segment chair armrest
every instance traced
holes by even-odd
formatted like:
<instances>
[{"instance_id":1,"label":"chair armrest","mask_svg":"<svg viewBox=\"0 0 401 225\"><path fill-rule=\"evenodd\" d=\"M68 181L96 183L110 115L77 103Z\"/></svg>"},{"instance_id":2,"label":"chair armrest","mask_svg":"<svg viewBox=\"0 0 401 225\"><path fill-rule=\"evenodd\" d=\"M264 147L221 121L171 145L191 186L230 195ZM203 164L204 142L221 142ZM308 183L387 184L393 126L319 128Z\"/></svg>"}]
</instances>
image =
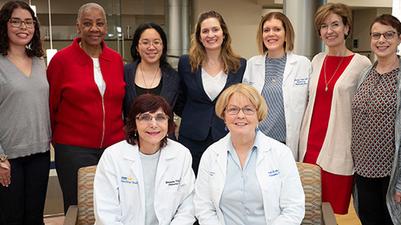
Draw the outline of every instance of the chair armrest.
<instances>
[{"instance_id":1,"label":"chair armrest","mask_svg":"<svg viewBox=\"0 0 401 225\"><path fill-rule=\"evenodd\" d=\"M334 215L334 212L329 202L323 202L322 205L322 210L323 224L326 225L337 225L337 223L336 219Z\"/></svg>"},{"instance_id":2,"label":"chair armrest","mask_svg":"<svg viewBox=\"0 0 401 225\"><path fill-rule=\"evenodd\" d=\"M76 225L78 213L78 209L77 205L73 205L69 206L69 207L65 217L64 224L65 225Z\"/></svg>"}]
</instances>

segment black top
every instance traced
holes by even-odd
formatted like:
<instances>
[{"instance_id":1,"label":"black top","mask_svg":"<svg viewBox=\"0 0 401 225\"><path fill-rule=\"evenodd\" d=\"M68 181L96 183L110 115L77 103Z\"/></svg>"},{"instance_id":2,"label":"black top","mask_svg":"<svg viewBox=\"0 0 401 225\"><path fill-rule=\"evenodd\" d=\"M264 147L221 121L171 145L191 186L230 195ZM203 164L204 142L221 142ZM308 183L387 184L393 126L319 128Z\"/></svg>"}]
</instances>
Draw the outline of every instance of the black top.
<instances>
[{"instance_id":1,"label":"black top","mask_svg":"<svg viewBox=\"0 0 401 225\"><path fill-rule=\"evenodd\" d=\"M159 90L149 89L142 89L149 91L147 93L151 92L152 93L157 94L165 98L172 108L173 110L176 106L176 102L180 91L179 87L180 81L177 71L172 68L173 67L164 66L159 69L161 69L162 77L158 87L155 88ZM136 70L139 63L138 60L133 63L125 65L124 68L124 79L126 83L125 89L126 91L123 104L123 112L125 118L129 111L131 105L134 99L141 94L145 93L138 90L135 84L135 78Z\"/></svg>"},{"instance_id":2,"label":"black top","mask_svg":"<svg viewBox=\"0 0 401 225\"><path fill-rule=\"evenodd\" d=\"M162 86L162 78L159 83L156 87L152 88L143 88L139 86L136 83L135 85L135 89L137 96L139 96L143 94L148 94L148 93L156 95L160 95Z\"/></svg>"}]
</instances>

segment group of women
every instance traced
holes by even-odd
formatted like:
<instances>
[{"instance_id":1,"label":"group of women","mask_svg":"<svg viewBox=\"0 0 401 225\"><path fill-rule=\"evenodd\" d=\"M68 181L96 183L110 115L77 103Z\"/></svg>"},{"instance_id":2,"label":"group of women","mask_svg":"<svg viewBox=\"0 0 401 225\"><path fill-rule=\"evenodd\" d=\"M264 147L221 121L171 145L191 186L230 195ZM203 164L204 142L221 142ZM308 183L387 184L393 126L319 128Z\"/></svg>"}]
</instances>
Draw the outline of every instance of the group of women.
<instances>
[{"instance_id":1,"label":"group of women","mask_svg":"<svg viewBox=\"0 0 401 225\"><path fill-rule=\"evenodd\" d=\"M55 54L46 71L40 37L39 22L28 4L22 1L9 1L0 9L0 27L5 31L0 34L0 195L0 224L43 224L43 211L48 179L50 140L55 148L56 169L63 194L65 211L77 202L77 172L80 167L98 164L94 184L94 208L97 224L193 224L196 216L200 224L300 224L304 214L304 194L295 162L313 163L321 167L323 200L331 203L335 213L346 215L353 186L358 214L363 224L401 224L401 102L400 61L395 52L401 41L401 22L391 15L382 15L375 19L370 28L371 49L378 59L373 66L367 58L347 49L345 41L352 31L352 13L346 5L329 3L319 8L315 15L315 29L328 50L315 56L311 62L305 57L294 54L294 30L288 18L283 13L273 12L263 16L259 24L256 39L260 54L247 61L234 53L226 23L218 12L208 10L199 16L192 38L190 52L180 58L177 73L167 61L167 39L162 27L153 23L142 24L135 31L131 48L132 63L124 66L121 56L106 45L107 21L104 9L96 3L87 3L79 8L76 24L78 35L71 45ZM177 141L175 135L174 113L182 117Z\"/></svg>"}]
</instances>

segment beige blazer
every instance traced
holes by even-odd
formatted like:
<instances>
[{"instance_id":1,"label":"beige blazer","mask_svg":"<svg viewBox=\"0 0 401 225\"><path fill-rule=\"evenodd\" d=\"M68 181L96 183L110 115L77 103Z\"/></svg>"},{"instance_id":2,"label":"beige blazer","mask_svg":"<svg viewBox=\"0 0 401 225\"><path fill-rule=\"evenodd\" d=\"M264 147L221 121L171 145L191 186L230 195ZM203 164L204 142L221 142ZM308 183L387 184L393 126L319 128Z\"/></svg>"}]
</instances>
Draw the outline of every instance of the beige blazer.
<instances>
[{"instance_id":1,"label":"beige blazer","mask_svg":"<svg viewBox=\"0 0 401 225\"><path fill-rule=\"evenodd\" d=\"M357 85L362 75L361 72L371 64L370 60L366 57L356 53L351 61L335 84L334 88L330 114L326 136L316 163L324 170L331 173L339 175L353 175L353 162L350 149L351 143L351 107L353 97L356 91ZM319 53L312 59L312 73L310 77L309 94L309 100L303 120L301 128L299 151L299 160L303 161L306 151L310 125L312 115L315 110L314 105L318 81L322 66L326 53ZM318 107L315 112L318 112Z\"/></svg>"}]
</instances>

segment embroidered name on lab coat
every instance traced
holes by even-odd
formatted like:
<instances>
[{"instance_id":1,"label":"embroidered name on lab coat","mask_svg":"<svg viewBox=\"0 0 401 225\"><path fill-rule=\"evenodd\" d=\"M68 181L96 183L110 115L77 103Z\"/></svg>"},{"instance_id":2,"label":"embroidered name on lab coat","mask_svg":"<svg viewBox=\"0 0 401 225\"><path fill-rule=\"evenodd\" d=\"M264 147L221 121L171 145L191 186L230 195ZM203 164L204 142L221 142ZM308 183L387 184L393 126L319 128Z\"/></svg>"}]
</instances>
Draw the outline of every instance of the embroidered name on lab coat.
<instances>
[{"instance_id":1,"label":"embroidered name on lab coat","mask_svg":"<svg viewBox=\"0 0 401 225\"><path fill-rule=\"evenodd\" d=\"M182 179L175 179L177 180L165 181L165 182L168 186L172 186L179 185L181 180Z\"/></svg>"},{"instance_id":2,"label":"embroidered name on lab coat","mask_svg":"<svg viewBox=\"0 0 401 225\"><path fill-rule=\"evenodd\" d=\"M277 170L274 170L268 171L268 174L270 177L279 175L280 171L279 173L279 170L275 169Z\"/></svg>"},{"instance_id":3,"label":"embroidered name on lab coat","mask_svg":"<svg viewBox=\"0 0 401 225\"><path fill-rule=\"evenodd\" d=\"M133 184L138 184L138 181L136 180L132 177L121 176L123 177L121 177L121 181L122 183Z\"/></svg>"},{"instance_id":4,"label":"embroidered name on lab coat","mask_svg":"<svg viewBox=\"0 0 401 225\"><path fill-rule=\"evenodd\" d=\"M294 84L297 85L306 85L308 82L308 78L302 78L300 79L294 79Z\"/></svg>"}]
</instances>

